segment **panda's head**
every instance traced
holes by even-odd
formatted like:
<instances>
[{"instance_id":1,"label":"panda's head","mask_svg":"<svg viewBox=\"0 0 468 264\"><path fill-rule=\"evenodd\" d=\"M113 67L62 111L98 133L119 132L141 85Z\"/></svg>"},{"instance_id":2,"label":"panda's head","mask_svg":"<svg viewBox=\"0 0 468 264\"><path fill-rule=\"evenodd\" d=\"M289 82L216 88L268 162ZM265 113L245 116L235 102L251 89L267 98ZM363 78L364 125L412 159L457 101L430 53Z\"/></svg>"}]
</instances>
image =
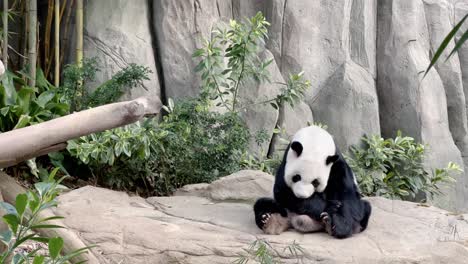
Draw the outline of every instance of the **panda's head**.
<instances>
[{"instance_id":1,"label":"panda's head","mask_svg":"<svg viewBox=\"0 0 468 264\"><path fill-rule=\"evenodd\" d=\"M304 199L310 197L316 192L323 192L327 185L331 167L335 161L339 159L334 141L332 137L328 132L321 128L316 126L309 126L298 131L294 136L291 142L289 150L287 154L285 169L284 173L285 181L288 186L293 192L296 197Z\"/></svg>"}]
</instances>

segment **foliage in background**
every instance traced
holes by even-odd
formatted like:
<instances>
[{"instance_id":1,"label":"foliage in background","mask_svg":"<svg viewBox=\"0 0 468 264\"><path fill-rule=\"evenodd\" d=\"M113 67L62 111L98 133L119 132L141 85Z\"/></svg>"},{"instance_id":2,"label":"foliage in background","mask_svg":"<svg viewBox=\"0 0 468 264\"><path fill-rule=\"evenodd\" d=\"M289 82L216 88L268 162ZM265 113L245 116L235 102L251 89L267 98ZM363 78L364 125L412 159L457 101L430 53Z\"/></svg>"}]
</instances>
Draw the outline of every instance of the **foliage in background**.
<instances>
[{"instance_id":1,"label":"foliage in background","mask_svg":"<svg viewBox=\"0 0 468 264\"><path fill-rule=\"evenodd\" d=\"M143 189L146 194L168 195L177 188L189 183L209 182L243 168L256 168L273 173L274 169L279 163L277 158L258 157L248 152L248 143L251 136L245 124L240 117L241 104L238 99L239 89L245 89L247 81L251 79L260 82L269 81L269 73L267 67L271 61L262 61L258 55L262 49L267 32L266 28L268 24L260 12L245 23L231 22L227 30L217 29L212 32L212 40L206 42L204 48L194 51L194 57L200 57L201 61L196 68L202 75L202 84L200 98L176 102L168 101L168 105L164 107L167 113L159 123L152 120L92 135L70 142L68 150L73 157L77 157L84 163L90 166L92 172L99 183L115 188L131 190ZM287 103L292 105L302 97L309 84L301 74L291 75L284 87L276 97L259 103L271 103L275 107ZM268 133L260 133L255 137L258 144L270 140ZM226 113L218 113L210 111L211 106L218 102L218 106L226 107ZM102 85L103 94L115 94L109 86ZM78 81L84 78L79 75L72 80L70 87ZM135 76L142 72L143 68L135 68ZM86 61L83 68L85 73L88 66ZM76 69L68 69L73 73Z\"/></svg>"},{"instance_id":2,"label":"foliage in background","mask_svg":"<svg viewBox=\"0 0 468 264\"><path fill-rule=\"evenodd\" d=\"M38 70L36 78L36 87L30 87L25 80L31 78L23 71L17 75L8 71L1 76L0 93L0 132L5 132L10 130L24 127L29 125L43 122L67 114L69 109L67 104L60 102L60 94L57 88L50 84L44 76L41 70Z\"/></svg>"},{"instance_id":3,"label":"foliage in background","mask_svg":"<svg viewBox=\"0 0 468 264\"><path fill-rule=\"evenodd\" d=\"M374 196L372 195L382 196L394 199L414 198L420 192L425 192L430 195L439 194L441 184L448 183L453 181L452 174L460 172L459 166L453 163L449 163L447 167L442 169L436 169L430 173L425 170L423 162L425 151L425 146L416 142L412 137L403 137L399 131L395 138L384 139L379 136L363 137L363 147L351 147L351 155L347 158L356 176L360 189L364 195Z\"/></svg>"},{"instance_id":4,"label":"foliage in background","mask_svg":"<svg viewBox=\"0 0 468 264\"><path fill-rule=\"evenodd\" d=\"M141 84L143 80L148 80L148 75L151 71L146 67L134 64L131 64L115 74L112 78L95 88L89 87L88 83L95 81L96 74L99 70L99 64L95 57L90 59L84 58L81 66L77 64L67 65L64 70L64 78L61 90L63 94L63 101L71 105L71 111L79 111L90 107L94 107L114 102L118 100L124 93Z\"/></svg>"},{"instance_id":5,"label":"foliage in background","mask_svg":"<svg viewBox=\"0 0 468 264\"><path fill-rule=\"evenodd\" d=\"M265 40L268 34L267 26L271 25L265 19L260 11L253 17L247 20L243 23L231 20L229 25L225 28L219 27L211 31L211 39L204 42L204 46L193 53L193 57L201 59L194 71L201 73L202 85L201 98L217 102L217 106L223 107L227 110L234 112L238 112L243 108L239 99L239 93L240 89L248 89L247 82L253 80L259 83L266 82L270 82L270 75L267 67L272 63L273 59L268 60L264 60L259 56L264 50ZM304 92L310 87L310 82L303 79L303 72L296 74L291 74L286 83L280 83L283 87L278 95L260 102L252 102L252 104L259 104L272 103L270 104L278 110L279 105L289 104L292 106L304 96Z\"/></svg>"},{"instance_id":6,"label":"foliage in background","mask_svg":"<svg viewBox=\"0 0 468 264\"><path fill-rule=\"evenodd\" d=\"M246 264L250 263L271 264L278 264L282 263L279 252L267 241L262 239L257 239L247 248L249 249L244 249L245 253L240 255L232 264ZM288 258L292 258L296 260L296 263L303 263L304 249L300 245L293 241L293 243L284 248L282 254L286 253L289 254Z\"/></svg>"},{"instance_id":7,"label":"foliage in background","mask_svg":"<svg viewBox=\"0 0 468 264\"><path fill-rule=\"evenodd\" d=\"M59 184L63 178L58 180L53 179L58 169L54 169L50 174L46 182L40 182L35 184L35 191L29 191L26 193L17 195L16 199L15 206L1 201L0 206L7 212L3 217L3 221L7 224L8 230L0 233L0 241L6 245L6 250L0 254L0 263L6 263L7 260L11 259L11 263L18 264L22 263L49 264L69 263L68 261L73 258L86 252L88 248L82 248L62 256L60 253L63 247L63 239L59 237L51 238L50 239L39 235L36 231L42 229L63 228L60 226L50 224L49 221L64 218L57 216L42 218L41 214L44 210L57 206L56 197L64 187ZM47 243L49 251L49 256L41 256L37 254L38 249L28 253L22 252L15 252L16 249L29 240Z\"/></svg>"},{"instance_id":8,"label":"foliage in background","mask_svg":"<svg viewBox=\"0 0 468 264\"><path fill-rule=\"evenodd\" d=\"M93 172L100 180L105 185L118 188L133 189L138 186L145 186L147 194L168 195L176 188L187 184L211 181L221 176L227 175L240 169L242 155L247 149L249 133L245 125L236 114L228 113L218 113L209 111L208 107L197 100L188 100L177 103L158 125L151 118L144 122L92 135L70 142L68 149L71 154L90 166Z\"/></svg>"}]
</instances>

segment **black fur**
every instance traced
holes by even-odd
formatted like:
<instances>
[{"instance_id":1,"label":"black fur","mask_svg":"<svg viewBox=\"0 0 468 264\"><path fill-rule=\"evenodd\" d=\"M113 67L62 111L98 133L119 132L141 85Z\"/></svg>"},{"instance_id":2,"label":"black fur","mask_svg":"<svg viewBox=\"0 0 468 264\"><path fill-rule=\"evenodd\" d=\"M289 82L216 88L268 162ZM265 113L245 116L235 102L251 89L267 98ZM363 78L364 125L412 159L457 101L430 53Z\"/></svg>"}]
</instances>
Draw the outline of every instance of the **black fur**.
<instances>
[{"instance_id":1,"label":"black fur","mask_svg":"<svg viewBox=\"0 0 468 264\"><path fill-rule=\"evenodd\" d=\"M320 221L320 215L325 209L327 204L324 198L324 193L316 193L309 198L305 199L297 198L285 182L284 177L284 173L288 151L291 148L288 146L283 157L282 162L279 167L276 174L274 188L274 199L268 198L261 198L257 200L254 206L255 218L258 228L263 229L262 216L266 213L275 213L279 212L283 216L287 216L287 212L286 209L297 214L303 214L307 215L316 221Z\"/></svg>"},{"instance_id":2,"label":"black fur","mask_svg":"<svg viewBox=\"0 0 468 264\"><path fill-rule=\"evenodd\" d=\"M327 207L325 211L330 217L332 229L332 236L339 238L345 238L350 236L354 233L364 231L367 227L368 222L371 212L371 207L369 202L361 199L361 196L354 181L354 177L351 169L337 149L338 158L333 164L331 170L329 179L324 193L327 201Z\"/></svg>"},{"instance_id":3,"label":"black fur","mask_svg":"<svg viewBox=\"0 0 468 264\"><path fill-rule=\"evenodd\" d=\"M295 141L291 143L291 149L296 152L297 157L298 157L302 154L303 148L302 144L299 142Z\"/></svg>"},{"instance_id":4,"label":"black fur","mask_svg":"<svg viewBox=\"0 0 468 264\"><path fill-rule=\"evenodd\" d=\"M283 216L286 216L288 210L297 214L304 214L320 222L324 212L328 215L327 223L329 226L330 234L337 238L346 238L357 232L361 232L366 229L371 212L371 206L367 201L362 200L357 187L354 182L354 177L351 169L337 149L336 154L326 159L326 164L333 162L327 186L323 193L315 193L310 197L306 199L301 199L296 197L291 189L285 183L284 176L287 154L290 148L290 145L286 150L281 164L277 171L274 186L274 199L268 198L261 198L255 202L254 209L256 223L259 228L263 229L262 216L266 213L279 213ZM300 153L302 153L302 144L301 147Z\"/></svg>"}]
</instances>

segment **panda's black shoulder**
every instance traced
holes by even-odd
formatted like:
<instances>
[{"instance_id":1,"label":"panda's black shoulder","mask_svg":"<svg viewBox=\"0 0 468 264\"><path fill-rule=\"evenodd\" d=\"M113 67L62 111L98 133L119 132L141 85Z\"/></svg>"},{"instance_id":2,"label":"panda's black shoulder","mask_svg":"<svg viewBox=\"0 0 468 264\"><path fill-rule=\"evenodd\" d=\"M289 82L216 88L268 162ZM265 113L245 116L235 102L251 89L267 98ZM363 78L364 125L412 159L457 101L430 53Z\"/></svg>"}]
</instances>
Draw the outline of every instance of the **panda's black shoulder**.
<instances>
[{"instance_id":1,"label":"panda's black shoulder","mask_svg":"<svg viewBox=\"0 0 468 264\"><path fill-rule=\"evenodd\" d=\"M337 193L342 194L355 194L358 192L357 187L354 180L354 175L350 167L337 147L336 154L339 158L334 162L331 168L329 177L327 185L325 192L327 193L327 198L332 197Z\"/></svg>"}]
</instances>

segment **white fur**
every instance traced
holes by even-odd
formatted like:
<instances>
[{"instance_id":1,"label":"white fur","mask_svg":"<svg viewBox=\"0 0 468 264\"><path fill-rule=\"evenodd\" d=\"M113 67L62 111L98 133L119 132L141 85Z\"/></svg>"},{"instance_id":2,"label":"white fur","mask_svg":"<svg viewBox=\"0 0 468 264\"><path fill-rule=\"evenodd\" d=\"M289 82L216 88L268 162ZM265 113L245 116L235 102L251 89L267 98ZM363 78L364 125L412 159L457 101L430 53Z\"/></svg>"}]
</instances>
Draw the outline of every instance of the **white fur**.
<instances>
[{"instance_id":1,"label":"white fur","mask_svg":"<svg viewBox=\"0 0 468 264\"><path fill-rule=\"evenodd\" d=\"M326 164L327 157L332 156L336 154L336 147L332 136L325 130L317 126L311 126L301 129L295 134L291 142L297 141L302 144L303 148L302 153L298 158L296 152L291 149L288 151L285 169L285 182L293 191L296 197L301 198L307 198L311 196L316 192L322 192L325 190L329 176L331 167L332 164ZM301 175L301 180L295 183L291 179L296 175ZM315 188L312 183L316 178L321 184Z\"/></svg>"}]
</instances>

